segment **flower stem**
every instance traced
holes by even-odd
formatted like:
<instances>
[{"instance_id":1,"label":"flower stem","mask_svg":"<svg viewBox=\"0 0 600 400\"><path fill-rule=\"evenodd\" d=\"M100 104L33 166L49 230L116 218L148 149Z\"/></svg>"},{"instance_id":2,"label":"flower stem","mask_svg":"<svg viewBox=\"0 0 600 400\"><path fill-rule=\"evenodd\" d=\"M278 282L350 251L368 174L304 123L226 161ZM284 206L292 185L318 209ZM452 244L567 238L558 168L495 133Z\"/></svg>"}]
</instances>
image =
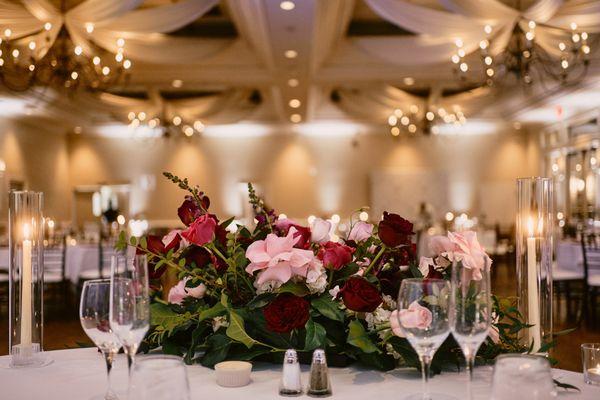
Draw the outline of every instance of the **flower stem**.
<instances>
[{"instance_id":1,"label":"flower stem","mask_svg":"<svg viewBox=\"0 0 600 400\"><path fill-rule=\"evenodd\" d=\"M379 260L385 251L386 250L386 246L382 244L382 246L380 250L376 256L370 264L365 271L363 275L366 276L372 269Z\"/></svg>"}]
</instances>

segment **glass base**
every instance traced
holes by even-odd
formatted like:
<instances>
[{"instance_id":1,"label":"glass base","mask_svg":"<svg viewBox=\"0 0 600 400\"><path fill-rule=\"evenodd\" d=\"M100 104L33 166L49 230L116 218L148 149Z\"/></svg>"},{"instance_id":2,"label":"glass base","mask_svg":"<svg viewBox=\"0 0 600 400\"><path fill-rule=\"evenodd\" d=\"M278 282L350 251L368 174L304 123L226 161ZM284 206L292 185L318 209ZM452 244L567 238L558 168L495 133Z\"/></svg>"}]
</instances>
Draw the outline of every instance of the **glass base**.
<instances>
[{"instance_id":1,"label":"glass base","mask_svg":"<svg viewBox=\"0 0 600 400\"><path fill-rule=\"evenodd\" d=\"M402 400L460 400L456 397L445 394L439 393L430 393L426 395L422 393L416 393L410 395L406 397L403 397Z\"/></svg>"},{"instance_id":2,"label":"glass base","mask_svg":"<svg viewBox=\"0 0 600 400\"><path fill-rule=\"evenodd\" d=\"M42 351L39 343L33 343L29 345L18 344L12 347L11 352L10 360L8 364L8 368L36 368L43 367L50 364L52 360L49 356Z\"/></svg>"}]
</instances>

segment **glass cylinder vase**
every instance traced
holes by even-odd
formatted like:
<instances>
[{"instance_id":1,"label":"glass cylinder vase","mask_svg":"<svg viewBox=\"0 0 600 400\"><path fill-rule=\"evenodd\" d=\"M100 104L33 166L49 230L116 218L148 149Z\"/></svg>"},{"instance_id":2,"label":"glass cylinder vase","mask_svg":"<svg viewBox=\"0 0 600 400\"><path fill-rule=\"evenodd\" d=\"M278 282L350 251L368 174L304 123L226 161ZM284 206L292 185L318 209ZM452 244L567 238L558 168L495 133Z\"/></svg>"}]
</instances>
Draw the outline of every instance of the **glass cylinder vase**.
<instances>
[{"instance_id":1,"label":"glass cylinder vase","mask_svg":"<svg viewBox=\"0 0 600 400\"><path fill-rule=\"evenodd\" d=\"M516 249L518 309L522 316L525 323L532 326L521 331L522 344L530 348L532 352L539 352L544 342L551 340L552 332L552 268L553 246L553 207L552 182L551 178L534 177L517 179L518 205L516 227Z\"/></svg>"},{"instance_id":2,"label":"glass cylinder vase","mask_svg":"<svg viewBox=\"0 0 600 400\"><path fill-rule=\"evenodd\" d=\"M43 193L27 191L14 191L9 193L9 296L10 300L9 313L9 352L11 356L10 367L35 367L43 365L47 362L47 358L43 353L43 233L44 222L42 212L43 206Z\"/></svg>"}]
</instances>

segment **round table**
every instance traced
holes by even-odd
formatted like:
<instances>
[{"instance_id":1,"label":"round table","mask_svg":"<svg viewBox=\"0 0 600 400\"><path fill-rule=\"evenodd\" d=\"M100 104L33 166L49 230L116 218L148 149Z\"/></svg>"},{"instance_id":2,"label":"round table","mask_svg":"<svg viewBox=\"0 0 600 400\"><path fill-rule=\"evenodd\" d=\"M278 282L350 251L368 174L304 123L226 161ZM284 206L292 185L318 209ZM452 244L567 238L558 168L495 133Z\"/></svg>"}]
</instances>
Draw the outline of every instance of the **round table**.
<instances>
[{"instance_id":1,"label":"round table","mask_svg":"<svg viewBox=\"0 0 600 400\"><path fill-rule=\"evenodd\" d=\"M16 369L0 368L0 385L3 399L20 400L42 399L49 400L86 400L104 391L106 382L104 361L100 353L93 348L54 351L46 353L55 361L46 367L33 369ZM358 368L331 368L330 372L333 392L332 398L362 400L376 397L380 399L400 399L409 394L419 392L421 388L420 375L416 370L400 369L386 373ZM220 388L215 382L214 371L195 364L187 368L192 400L208 399L213 400L228 399L237 400L243 398L255 400L278 398L278 389L281 367L276 365L256 364L252 373L252 381L250 385L240 388ZM445 372L430 379L431 391L452 395L460 399L466 398L466 374L462 373ZM560 398L569 399L600 399L600 387L589 386L583 382L582 374L561 370L553 370L554 377L563 382L572 384L580 388L581 392L561 392ZM491 367L476 368L473 389L475 399L485 399L489 398L492 371ZM126 388L127 382L126 361L123 355L118 355L113 372L113 385L122 399L126 399ZM308 380L307 367L303 367L303 384ZM5 367L8 362L8 356L0 357L0 363Z\"/></svg>"}]
</instances>

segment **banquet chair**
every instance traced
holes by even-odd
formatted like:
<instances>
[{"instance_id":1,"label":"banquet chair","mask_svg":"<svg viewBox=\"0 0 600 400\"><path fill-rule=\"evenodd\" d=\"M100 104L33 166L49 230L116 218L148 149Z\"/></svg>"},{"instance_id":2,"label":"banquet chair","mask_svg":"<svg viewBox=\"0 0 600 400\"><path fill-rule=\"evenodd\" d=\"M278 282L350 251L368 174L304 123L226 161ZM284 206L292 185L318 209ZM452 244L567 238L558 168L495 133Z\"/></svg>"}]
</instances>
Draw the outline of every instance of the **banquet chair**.
<instances>
[{"instance_id":1,"label":"banquet chair","mask_svg":"<svg viewBox=\"0 0 600 400\"><path fill-rule=\"evenodd\" d=\"M70 304L70 291L69 282L66 278L65 271L66 249L66 240L64 237L55 244L46 247L44 251L44 300L46 307L59 313L68 308Z\"/></svg>"},{"instance_id":2,"label":"banquet chair","mask_svg":"<svg viewBox=\"0 0 600 400\"><path fill-rule=\"evenodd\" d=\"M588 321L594 321L598 306L597 299L600 294L600 247L599 242L600 238L595 233L587 234L582 233L581 239L584 265L584 287L583 316L590 317Z\"/></svg>"},{"instance_id":3,"label":"banquet chair","mask_svg":"<svg viewBox=\"0 0 600 400\"><path fill-rule=\"evenodd\" d=\"M98 246L98 261L97 268L89 268L91 269L82 268L79 277L80 286L82 286L84 281L88 280L106 278L110 278L111 268L111 258L115 251L114 248L114 241L104 239L99 241Z\"/></svg>"},{"instance_id":4,"label":"banquet chair","mask_svg":"<svg viewBox=\"0 0 600 400\"><path fill-rule=\"evenodd\" d=\"M552 279L559 312L560 312L563 297L565 298L567 315L572 308L574 303L578 312L582 309L580 306L584 296L584 280L585 276L583 263L577 255L581 249L581 244L567 242L557 245L556 259L552 266Z\"/></svg>"}]
</instances>

